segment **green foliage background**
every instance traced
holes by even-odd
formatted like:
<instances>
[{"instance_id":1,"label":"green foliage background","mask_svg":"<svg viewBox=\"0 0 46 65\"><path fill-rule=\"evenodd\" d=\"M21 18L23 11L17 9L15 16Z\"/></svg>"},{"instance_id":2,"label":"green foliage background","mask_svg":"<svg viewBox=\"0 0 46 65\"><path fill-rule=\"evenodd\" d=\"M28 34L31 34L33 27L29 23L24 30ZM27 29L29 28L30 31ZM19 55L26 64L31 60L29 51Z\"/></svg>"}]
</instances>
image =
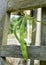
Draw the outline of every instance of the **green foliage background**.
<instances>
[{"instance_id":1,"label":"green foliage background","mask_svg":"<svg viewBox=\"0 0 46 65\"><path fill-rule=\"evenodd\" d=\"M27 20L29 20L29 24L32 25L33 20L34 22L33 18L27 15L23 15L25 16L20 16L17 18L13 17L10 22L9 34L15 33L14 34L15 36L19 42L21 46L20 45L22 52L22 54L25 60L29 59L28 58L28 54L27 50L26 43L24 39L26 38L27 32ZM20 37L18 36L17 35L18 32L20 35Z\"/></svg>"}]
</instances>

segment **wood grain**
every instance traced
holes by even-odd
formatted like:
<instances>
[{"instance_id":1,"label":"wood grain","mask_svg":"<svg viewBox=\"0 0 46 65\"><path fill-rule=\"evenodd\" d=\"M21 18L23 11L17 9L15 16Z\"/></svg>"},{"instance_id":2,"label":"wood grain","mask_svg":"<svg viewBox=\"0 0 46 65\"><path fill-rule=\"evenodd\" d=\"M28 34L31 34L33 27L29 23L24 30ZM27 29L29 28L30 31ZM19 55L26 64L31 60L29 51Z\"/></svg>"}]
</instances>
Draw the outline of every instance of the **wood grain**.
<instances>
[{"instance_id":1,"label":"wood grain","mask_svg":"<svg viewBox=\"0 0 46 65\"><path fill-rule=\"evenodd\" d=\"M27 49L29 58L35 60L33 59L42 60L46 60L46 46L28 46ZM1 51L0 56L7 57L12 57L19 58L23 58L22 53L20 47L21 46L9 45L5 45L7 46L2 46L2 47Z\"/></svg>"},{"instance_id":2,"label":"wood grain","mask_svg":"<svg viewBox=\"0 0 46 65\"><path fill-rule=\"evenodd\" d=\"M7 10L10 11L15 11L19 9L21 10L24 9L24 10L27 9L31 9L36 8L45 7L46 5L46 0L8 0L8 5Z\"/></svg>"}]
</instances>

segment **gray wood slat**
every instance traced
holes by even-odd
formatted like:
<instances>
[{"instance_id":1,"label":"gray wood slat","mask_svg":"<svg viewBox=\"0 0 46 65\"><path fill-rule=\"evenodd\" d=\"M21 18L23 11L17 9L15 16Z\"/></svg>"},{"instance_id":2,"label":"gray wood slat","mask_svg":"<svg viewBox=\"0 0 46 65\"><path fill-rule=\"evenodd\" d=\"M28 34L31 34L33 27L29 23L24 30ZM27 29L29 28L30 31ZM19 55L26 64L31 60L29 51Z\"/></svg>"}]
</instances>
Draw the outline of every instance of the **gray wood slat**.
<instances>
[{"instance_id":1,"label":"gray wood slat","mask_svg":"<svg viewBox=\"0 0 46 65\"><path fill-rule=\"evenodd\" d=\"M46 60L46 46L29 46L27 47L28 53L29 58L35 60L33 59L42 60ZM22 54L20 47L21 46L8 45L4 46L2 46L1 52L0 56L10 57L21 58L23 57Z\"/></svg>"},{"instance_id":2,"label":"gray wood slat","mask_svg":"<svg viewBox=\"0 0 46 65\"><path fill-rule=\"evenodd\" d=\"M8 6L7 10L10 11L15 11L19 9L30 9L36 8L40 7L38 8L46 6L46 0L8 0Z\"/></svg>"}]
</instances>

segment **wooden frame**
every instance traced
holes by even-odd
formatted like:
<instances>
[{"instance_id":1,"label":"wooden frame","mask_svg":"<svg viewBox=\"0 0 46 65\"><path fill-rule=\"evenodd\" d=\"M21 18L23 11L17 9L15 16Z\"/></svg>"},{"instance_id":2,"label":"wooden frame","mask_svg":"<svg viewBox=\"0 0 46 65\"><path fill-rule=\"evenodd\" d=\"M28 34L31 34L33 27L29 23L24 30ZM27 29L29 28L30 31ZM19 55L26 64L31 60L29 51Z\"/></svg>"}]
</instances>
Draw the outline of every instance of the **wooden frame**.
<instances>
[{"instance_id":1,"label":"wooden frame","mask_svg":"<svg viewBox=\"0 0 46 65\"><path fill-rule=\"evenodd\" d=\"M23 8L23 10L27 9L31 9L36 8L45 7L46 5L46 0L8 0L8 4L7 11L12 11L10 12L15 11L20 9L21 11Z\"/></svg>"},{"instance_id":2,"label":"wooden frame","mask_svg":"<svg viewBox=\"0 0 46 65\"><path fill-rule=\"evenodd\" d=\"M27 49L29 57L27 58L33 59L42 60L46 60L46 46L34 46L30 45L32 46L27 46ZM12 57L19 58L23 58L20 46L10 45L4 45L6 46L2 46L1 50L0 51L1 51L0 56L5 57Z\"/></svg>"},{"instance_id":3,"label":"wooden frame","mask_svg":"<svg viewBox=\"0 0 46 65\"><path fill-rule=\"evenodd\" d=\"M8 28L6 29L7 26L9 26L7 25L8 22L6 22L8 20L9 21L9 12L11 13L12 12L17 10L17 11L20 11L20 10L25 10L25 9L34 9L34 8L46 7L46 0L7 0L8 3L8 5L7 5L7 12L6 13L8 14L6 16L8 17L6 19L7 19L6 21L4 20L5 17L2 18L2 20L0 21L0 25L1 27L0 27L0 33L1 35L0 35L0 63L2 61L3 62L3 59L1 57L16 57L16 58L23 58L23 56L22 56L22 52L21 52L20 46L14 46L14 45L5 45L5 46L2 46L3 44L7 42L4 42L5 39L7 38L5 36L7 36L7 33L8 33ZM46 46L32 46L33 45L27 47L27 51L28 51L28 56L30 56L28 58L35 60L34 59L37 59L37 60L46 60ZM5 65L1 63L1 65ZM3 21L5 21L4 23ZM4 37L6 38L4 39ZM6 35L5 32L6 32ZM8 12L8 13L7 12ZM2 25L2 26L1 26ZM7 25L7 26L6 25ZM7 32L6 32L7 31Z\"/></svg>"}]
</instances>

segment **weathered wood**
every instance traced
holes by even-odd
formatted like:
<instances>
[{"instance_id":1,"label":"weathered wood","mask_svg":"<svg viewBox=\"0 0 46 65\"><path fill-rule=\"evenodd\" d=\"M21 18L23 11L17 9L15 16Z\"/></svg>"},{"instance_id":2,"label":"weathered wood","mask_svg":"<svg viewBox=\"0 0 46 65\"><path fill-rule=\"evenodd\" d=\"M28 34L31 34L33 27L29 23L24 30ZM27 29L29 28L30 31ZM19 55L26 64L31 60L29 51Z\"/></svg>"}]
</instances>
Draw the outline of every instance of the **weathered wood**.
<instances>
[{"instance_id":1,"label":"weathered wood","mask_svg":"<svg viewBox=\"0 0 46 65\"><path fill-rule=\"evenodd\" d=\"M4 24L5 22L4 23L5 19L6 9L7 5L7 1L5 0L1 0L3 1L0 0L0 46L2 45L3 34L4 28Z\"/></svg>"},{"instance_id":2,"label":"weathered wood","mask_svg":"<svg viewBox=\"0 0 46 65\"><path fill-rule=\"evenodd\" d=\"M7 1L5 0L1 0L3 1L0 0L0 20L0 22L2 18L5 14L7 9Z\"/></svg>"},{"instance_id":3,"label":"weathered wood","mask_svg":"<svg viewBox=\"0 0 46 65\"><path fill-rule=\"evenodd\" d=\"M35 28L33 27L33 23L32 23L32 43L34 43L34 41L33 41L34 39L33 38L34 36L33 36L33 29ZM34 60L33 59L30 59L30 65L34 65ZM34 14L33 10L30 11L30 16L33 17L33 14ZM32 44L33 45L33 44Z\"/></svg>"},{"instance_id":4,"label":"weathered wood","mask_svg":"<svg viewBox=\"0 0 46 65\"><path fill-rule=\"evenodd\" d=\"M35 8L42 7L46 6L46 0L8 0L8 6L7 10L10 11L14 11L20 9L31 9Z\"/></svg>"},{"instance_id":5,"label":"weathered wood","mask_svg":"<svg viewBox=\"0 0 46 65\"><path fill-rule=\"evenodd\" d=\"M32 25L32 42L35 46L35 42L36 34L36 22L33 22ZM37 13L37 9L33 10L33 16L36 20Z\"/></svg>"},{"instance_id":6,"label":"weathered wood","mask_svg":"<svg viewBox=\"0 0 46 65\"><path fill-rule=\"evenodd\" d=\"M46 21L46 7L43 7L42 10L42 20L43 22L41 26L41 45L44 45L45 47L46 43L46 23L45 25ZM40 65L46 65L46 60L44 61L40 61Z\"/></svg>"},{"instance_id":7,"label":"weathered wood","mask_svg":"<svg viewBox=\"0 0 46 65\"><path fill-rule=\"evenodd\" d=\"M9 27L8 23L9 25L9 21L6 20L10 20L8 18L8 13L6 14L2 17L4 19L1 19L0 24L0 50L1 48L1 46L5 43L6 44L8 31L8 25ZM0 65L5 65L4 58L0 57ZM7 25L6 26L6 24L7 24ZM1 54L1 51L0 52Z\"/></svg>"},{"instance_id":8,"label":"weathered wood","mask_svg":"<svg viewBox=\"0 0 46 65\"><path fill-rule=\"evenodd\" d=\"M0 0L0 46L1 48L3 37L4 25L5 21L4 23L5 19L6 9L7 5L7 1L5 0L1 0L3 1Z\"/></svg>"},{"instance_id":9,"label":"weathered wood","mask_svg":"<svg viewBox=\"0 0 46 65\"><path fill-rule=\"evenodd\" d=\"M11 65L11 64L7 59L5 60L2 58L0 58L0 65Z\"/></svg>"},{"instance_id":10,"label":"weathered wood","mask_svg":"<svg viewBox=\"0 0 46 65\"><path fill-rule=\"evenodd\" d=\"M5 45L7 42L7 37L9 29L10 19L10 13L7 12L5 16L5 20L3 30L3 34L2 41L2 45Z\"/></svg>"},{"instance_id":11,"label":"weathered wood","mask_svg":"<svg viewBox=\"0 0 46 65\"><path fill-rule=\"evenodd\" d=\"M46 45L46 23L45 25L46 21L46 8L44 8L46 7L42 8L42 20L43 22L41 26L42 30L41 28L41 43L42 45Z\"/></svg>"},{"instance_id":12,"label":"weathered wood","mask_svg":"<svg viewBox=\"0 0 46 65\"><path fill-rule=\"evenodd\" d=\"M0 59L0 65L5 65L5 63L3 59L1 57Z\"/></svg>"},{"instance_id":13,"label":"weathered wood","mask_svg":"<svg viewBox=\"0 0 46 65\"><path fill-rule=\"evenodd\" d=\"M29 58L34 60L35 59L42 60L46 60L46 46L29 46L27 47L28 53ZM9 45L7 46L2 46L2 50L1 51L0 56L6 57L10 57L21 58L23 57L22 54L20 47L21 46L17 46L11 45L12 46Z\"/></svg>"},{"instance_id":14,"label":"weathered wood","mask_svg":"<svg viewBox=\"0 0 46 65\"><path fill-rule=\"evenodd\" d=\"M1 0L3 1L0 0L0 50L1 49L3 37L4 25L5 21L4 23L5 20L5 16L7 8L7 1L5 0ZM4 65L4 62L2 58L0 56L0 65ZM1 50L0 52L1 54Z\"/></svg>"}]
</instances>

